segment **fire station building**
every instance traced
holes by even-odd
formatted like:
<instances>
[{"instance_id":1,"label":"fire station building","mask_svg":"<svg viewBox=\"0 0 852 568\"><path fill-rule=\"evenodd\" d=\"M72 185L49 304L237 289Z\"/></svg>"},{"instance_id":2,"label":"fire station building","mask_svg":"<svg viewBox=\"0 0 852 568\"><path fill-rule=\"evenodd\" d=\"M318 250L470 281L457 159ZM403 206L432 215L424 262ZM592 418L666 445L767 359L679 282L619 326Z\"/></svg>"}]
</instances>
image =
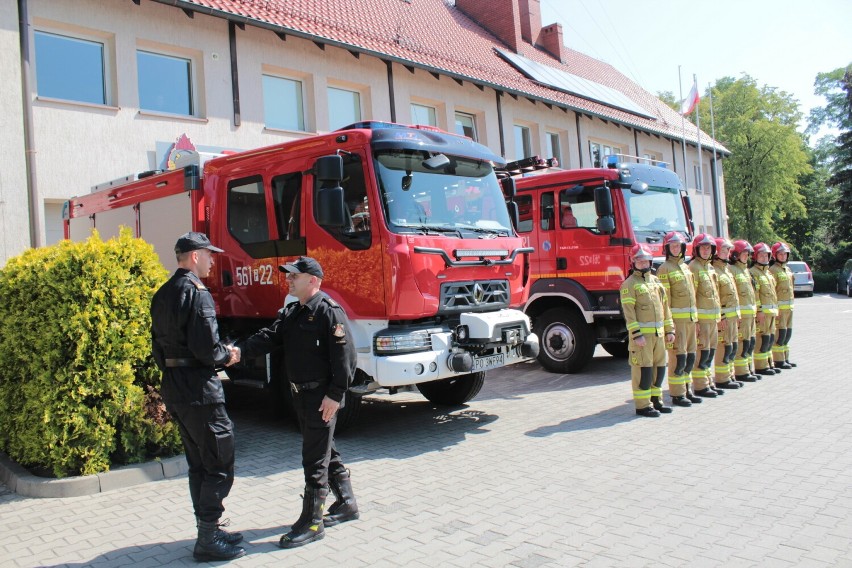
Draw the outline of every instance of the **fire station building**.
<instances>
[{"instance_id":1,"label":"fire station building","mask_svg":"<svg viewBox=\"0 0 852 568\"><path fill-rule=\"evenodd\" d=\"M62 208L67 198L88 193L99 184L141 172L167 168L170 153L177 145L207 152L250 149L331 131L355 122L371 120L430 125L474 138L509 160L532 156L554 157L563 168L601 167L609 154L625 154L668 164L686 184L692 201L696 229L716 234L726 230L721 158L729 151L693 127L684 132L679 114L610 65L564 46L561 24L542 25L538 0L0 0L0 130L0 266L29 247L51 244L62 238Z\"/></svg>"}]
</instances>

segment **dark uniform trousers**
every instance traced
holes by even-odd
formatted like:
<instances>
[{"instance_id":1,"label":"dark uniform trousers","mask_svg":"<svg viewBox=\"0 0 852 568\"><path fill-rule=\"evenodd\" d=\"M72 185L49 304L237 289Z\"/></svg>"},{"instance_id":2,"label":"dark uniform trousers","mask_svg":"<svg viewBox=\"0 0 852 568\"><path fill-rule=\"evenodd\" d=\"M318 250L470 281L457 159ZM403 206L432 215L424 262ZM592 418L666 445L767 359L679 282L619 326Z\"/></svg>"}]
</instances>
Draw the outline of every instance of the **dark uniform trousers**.
<instances>
[{"instance_id":1,"label":"dark uniform trousers","mask_svg":"<svg viewBox=\"0 0 852 568\"><path fill-rule=\"evenodd\" d=\"M227 414L223 403L194 405L190 404L168 404L167 409L179 427L187 461L190 494L196 516L203 522L217 522L224 511L223 500L228 496L234 480L234 453L235 448L233 424Z\"/></svg>"},{"instance_id":2,"label":"dark uniform trousers","mask_svg":"<svg viewBox=\"0 0 852 568\"><path fill-rule=\"evenodd\" d=\"M329 477L344 472L345 468L335 445L334 436L338 412L327 423L323 419L319 408L325 395L325 388L317 388L293 394L293 400L303 438L302 451L302 462L306 486L321 488L327 485Z\"/></svg>"}]
</instances>

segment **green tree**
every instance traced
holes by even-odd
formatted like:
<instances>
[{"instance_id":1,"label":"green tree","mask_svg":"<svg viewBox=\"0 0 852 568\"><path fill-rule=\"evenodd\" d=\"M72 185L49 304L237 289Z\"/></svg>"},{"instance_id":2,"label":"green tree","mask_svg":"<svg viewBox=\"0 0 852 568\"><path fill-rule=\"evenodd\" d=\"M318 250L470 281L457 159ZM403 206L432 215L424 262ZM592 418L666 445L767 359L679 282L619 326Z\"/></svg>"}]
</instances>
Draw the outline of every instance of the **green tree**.
<instances>
[{"instance_id":1,"label":"green tree","mask_svg":"<svg viewBox=\"0 0 852 568\"><path fill-rule=\"evenodd\" d=\"M802 117L797 101L789 94L768 86L758 87L754 79L746 74L738 79L727 77L720 79L712 89L717 139L731 151L732 155L724 160L724 169L730 234L752 241L776 241L779 237L779 227L793 217L805 214L805 205L801 190L800 180L812 171L804 138L795 128ZM710 124L709 100L706 96L700 103L699 110L702 125Z\"/></svg>"}]
</instances>

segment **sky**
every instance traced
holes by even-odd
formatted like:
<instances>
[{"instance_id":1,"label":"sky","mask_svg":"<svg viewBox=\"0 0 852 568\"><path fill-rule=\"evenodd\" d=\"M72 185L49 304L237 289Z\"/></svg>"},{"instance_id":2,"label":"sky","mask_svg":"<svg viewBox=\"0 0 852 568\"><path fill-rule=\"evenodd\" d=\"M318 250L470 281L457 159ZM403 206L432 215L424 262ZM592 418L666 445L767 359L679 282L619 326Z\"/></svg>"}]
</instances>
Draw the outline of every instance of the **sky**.
<instances>
[{"instance_id":1,"label":"sky","mask_svg":"<svg viewBox=\"0 0 852 568\"><path fill-rule=\"evenodd\" d=\"M744 72L755 79L759 87L766 85L793 94L806 118L811 108L825 105L825 98L813 94L815 75L849 65L852 60L852 0L606 0L541 0L542 25L546 26L557 22L562 24L564 45L608 63L652 93L670 91L680 100L678 76L679 66L684 98L691 88L693 73L697 76L699 91L702 95L709 85L726 76L740 78Z\"/></svg>"}]
</instances>

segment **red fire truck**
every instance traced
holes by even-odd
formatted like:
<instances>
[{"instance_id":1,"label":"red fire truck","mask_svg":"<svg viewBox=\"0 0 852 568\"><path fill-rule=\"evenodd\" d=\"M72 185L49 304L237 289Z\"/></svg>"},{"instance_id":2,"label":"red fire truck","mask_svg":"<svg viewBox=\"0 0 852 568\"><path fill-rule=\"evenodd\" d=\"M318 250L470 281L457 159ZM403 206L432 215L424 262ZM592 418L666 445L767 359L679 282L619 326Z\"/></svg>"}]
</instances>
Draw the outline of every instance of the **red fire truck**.
<instances>
[{"instance_id":1,"label":"red fire truck","mask_svg":"<svg viewBox=\"0 0 852 568\"><path fill-rule=\"evenodd\" d=\"M185 151L173 171L146 172L68 201L64 213L66 238L86 239L94 228L106 239L125 225L154 246L166 268L175 269L174 240L189 230L205 232L223 250L206 282L216 301L221 335L236 340L271 322L285 302L287 287L278 266L303 254L318 259L326 273L322 288L345 309L351 321L358 357L358 370L341 424L352 419L362 396L384 388L393 393L415 385L424 396L435 403L460 404L473 398L482 386L486 370L534 358L539 348L528 318L520 309L527 297L529 248L513 229L510 198L515 184L498 181L495 170L503 167L505 160L473 140L433 129L365 121L331 133L249 151L213 157ZM226 369L233 382L273 388L286 402L290 399L274 355Z\"/></svg>"},{"instance_id":2,"label":"red fire truck","mask_svg":"<svg viewBox=\"0 0 852 568\"><path fill-rule=\"evenodd\" d=\"M597 343L614 356L626 356L626 331L618 291L630 268L629 251L634 243L648 244L656 258L655 266L663 261L662 238L669 231L681 231L689 241L693 232L691 209L687 195L677 175L660 164L618 161L629 157L611 155L606 167L558 171L542 170L536 175L536 167L547 165L537 158L513 165L515 174L530 172L528 176L517 179L516 203L519 211L518 235L527 236L536 253L530 256L532 283L525 311L531 318L541 345L538 360L551 372L572 373L580 370L591 360Z\"/></svg>"}]
</instances>

